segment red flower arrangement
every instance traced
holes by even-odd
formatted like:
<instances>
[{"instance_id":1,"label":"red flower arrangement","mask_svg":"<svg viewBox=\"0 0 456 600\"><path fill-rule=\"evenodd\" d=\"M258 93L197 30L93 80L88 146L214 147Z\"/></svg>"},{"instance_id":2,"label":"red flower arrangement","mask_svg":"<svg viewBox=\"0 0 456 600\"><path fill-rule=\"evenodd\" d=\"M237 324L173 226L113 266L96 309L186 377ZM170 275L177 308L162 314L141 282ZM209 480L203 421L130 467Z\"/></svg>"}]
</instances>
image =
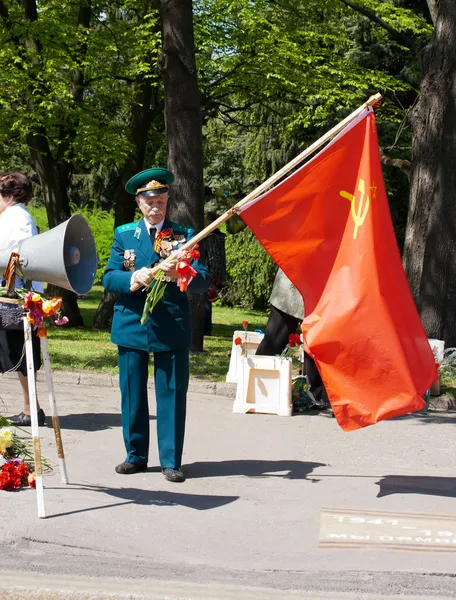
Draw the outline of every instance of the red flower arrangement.
<instances>
[{"instance_id":1,"label":"red flower arrangement","mask_svg":"<svg viewBox=\"0 0 456 600\"><path fill-rule=\"evenodd\" d=\"M0 467L0 490L13 491L25 485L29 485L28 481L29 473L28 467L20 458L11 458Z\"/></svg>"},{"instance_id":2,"label":"red flower arrangement","mask_svg":"<svg viewBox=\"0 0 456 600\"><path fill-rule=\"evenodd\" d=\"M59 317L53 321L57 325L62 325L68 323L68 317L60 317L60 311L62 304L62 298L58 297L54 297L49 300L43 299L40 294L33 292L27 292L23 297L24 303L24 307L27 312L27 319L30 324L37 327L37 333L38 337L47 337L47 331L44 324L44 320L56 315Z\"/></svg>"},{"instance_id":3,"label":"red flower arrangement","mask_svg":"<svg viewBox=\"0 0 456 600\"><path fill-rule=\"evenodd\" d=\"M191 261L199 259L200 255L200 251L194 248L184 252L176 266L176 270L180 276L177 283L181 292L187 291L189 283L191 282L191 279L197 275L197 271L191 266Z\"/></svg>"},{"instance_id":4,"label":"red flower arrangement","mask_svg":"<svg viewBox=\"0 0 456 600\"><path fill-rule=\"evenodd\" d=\"M169 262L176 265L176 270L179 276L176 282L181 292L186 292L193 277L197 276L197 271L191 265L192 262L200 258L200 253L198 249L198 244L196 244L191 250L177 251L171 255ZM146 300L141 321L142 326L146 323L149 315L153 310L156 305L164 295L167 284L171 281L162 270L158 270L148 288L149 290Z\"/></svg>"},{"instance_id":5,"label":"red flower arrangement","mask_svg":"<svg viewBox=\"0 0 456 600\"><path fill-rule=\"evenodd\" d=\"M303 343L299 334L290 334L288 344L282 352L279 358L292 358L295 352L295 349L300 347Z\"/></svg>"},{"instance_id":6,"label":"red flower arrangement","mask_svg":"<svg viewBox=\"0 0 456 600\"><path fill-rule=\"evenodd\" d=\"M35 473L29 471L33 470L33 443L30 435L19 427L13 428L8 420L0 415L0 490L13 491L25 486L35 487L36 483ZM42 463L45 468L52 468L47 458L42 456ZM27 434L25 437L18 434L18 430Z\"/></svg>"}]
</instances>

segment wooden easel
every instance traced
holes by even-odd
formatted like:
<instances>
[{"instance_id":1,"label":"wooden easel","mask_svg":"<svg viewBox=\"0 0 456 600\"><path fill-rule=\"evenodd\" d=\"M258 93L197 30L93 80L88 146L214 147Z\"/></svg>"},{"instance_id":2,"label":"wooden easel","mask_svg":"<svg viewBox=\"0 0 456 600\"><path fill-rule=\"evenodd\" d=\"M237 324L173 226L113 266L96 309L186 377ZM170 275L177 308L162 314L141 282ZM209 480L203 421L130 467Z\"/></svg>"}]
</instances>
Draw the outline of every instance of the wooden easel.
<instances>
[{"instance_id":1,"label":"wooden easel","mask_svg":"<svg viewBox=\"0 0 456 600\"><path fill-rule=\"evenodd\" d=\"M28 386L31 414L31 423L37 498L38 517L45 518L44 492L42 472L41 448L37 412L37 400L32 340L32 329L26 315L22 317L24 332ZM41 347L47 383L49 402L59 462L61 481L65 484L69 483L66 466L60 426L55 397L48 347L47 338L41 338ZM16 277L16 269L19 262L19 256L16 252L12 254L4 275L7 289L7 297L0 300L8 303L21 304L20 300L14 298L15 281Z\"/></svg>"}]
</instances>

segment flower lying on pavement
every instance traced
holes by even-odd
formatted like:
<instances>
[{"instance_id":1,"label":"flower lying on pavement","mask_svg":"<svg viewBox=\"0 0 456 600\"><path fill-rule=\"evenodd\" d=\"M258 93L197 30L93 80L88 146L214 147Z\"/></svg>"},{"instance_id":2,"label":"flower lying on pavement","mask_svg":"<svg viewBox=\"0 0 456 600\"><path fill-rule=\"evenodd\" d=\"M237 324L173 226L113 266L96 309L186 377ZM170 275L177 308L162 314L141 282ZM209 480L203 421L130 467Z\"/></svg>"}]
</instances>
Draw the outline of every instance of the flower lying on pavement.
<instances>
[{"instance_id":1,"label":"flower lying on pavement","mask_svg":"<svg viewBox=\"0 0 456 600\"><path fill-rule=\"evenodd\" d=\"M28 486L35 487L35 474L29 470L33 470L33 450L32 435L18 427L13 428L8 420L0 415L0 490L13 491L24 486ZM51 467L47 458L41 457L43 467L47 469ZM17 432L17 430L24 432L27 436L20 436Z\"/></svg>"}]
</instances>

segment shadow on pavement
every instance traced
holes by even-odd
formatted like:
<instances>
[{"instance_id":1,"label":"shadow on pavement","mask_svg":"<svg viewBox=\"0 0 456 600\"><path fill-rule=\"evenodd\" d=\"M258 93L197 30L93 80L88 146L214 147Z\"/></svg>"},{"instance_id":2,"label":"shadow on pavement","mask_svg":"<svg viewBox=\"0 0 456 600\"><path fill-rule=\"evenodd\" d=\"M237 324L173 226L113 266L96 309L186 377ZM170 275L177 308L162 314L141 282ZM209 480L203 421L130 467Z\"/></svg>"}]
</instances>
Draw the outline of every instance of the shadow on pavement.
<instances>
[{"instance_id":1,"label":"shadow on pavement","mask_svg":"<svg viewBox=\"0 0 456 600\"><path fill-rule=\"evenodd\" d=\"M442 411L432 410L428 410L430 411L412 413L400 416L390 420L411 420L418 421L424 424L450 424L454 425L456 422L456 416L454 413L450 413Z\"/></svg>"},{"instance_id":2,"label":"shadow on pavement","mask_svg":"<svg viewBox=\"0 0 456 600\"><path fill-rule=\"evenodd\" d=\"M217 508L233 502L240 498L237 496L229 496L203 495L158 491L145 490L137 488L114 488L82 485L78 486L73 485L71 491L92 491L99 492L123 501L104 505L99 505L51 515L47 518L53 518L115 507L128 504L134 505L179 506L184 506L196 510L209 510Z\"/></svg>"},{"instance_id":3,"label":"shadow on pavement","mask_svg":"<svg viewBox=\"0 0 456 600\"><path fill-rule=\"evenodd\" d=\"M197 462L185 465L184 468L185 474L190 478L220 477L237 476L244 476L261 478L266 477L280 477L286 479L306 479L309 474L316 468L321 467L326 465L322 463L295 461L297 460L280 460L276 461L264 460L228 460L230 461L210 462Z\"/></svg>"},{"instance_id":4,"label":"shadow on pavement","mask_svg":"<svg viewBox=\"0 0 456 600\"><path fill-rule=\"evenodd\" d=\"M121 415L116 413L80 413L78 414L74 414L64 415L59 417L60 425L62 429L72 430L95 431L99 431L121 426L122 424ZM47 418L47 425L52 426L51 418ZM155 420L155 416L150 416L148 420Z\"/></svg>"},{"instance_id":5,"label":"shadow on pavement","mask_svg":"<svg viewBox=\"0 0 456 600\"><path fill-rule=\"evenodd\" d=\"M431 495L449 497L456 497L456 478L452 477L414 476L403 476L387 475L375 484L381 486L377 496L378 498L394 494L412 494Z\"/></svg>"}]
</instances>

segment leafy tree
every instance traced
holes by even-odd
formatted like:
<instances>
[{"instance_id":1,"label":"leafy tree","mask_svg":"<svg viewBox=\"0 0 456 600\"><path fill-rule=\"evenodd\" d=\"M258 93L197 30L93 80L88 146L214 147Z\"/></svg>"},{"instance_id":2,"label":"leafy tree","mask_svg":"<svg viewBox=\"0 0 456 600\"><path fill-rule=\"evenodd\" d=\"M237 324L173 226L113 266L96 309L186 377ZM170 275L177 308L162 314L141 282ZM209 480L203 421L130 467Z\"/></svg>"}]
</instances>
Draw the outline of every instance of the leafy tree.
<instances>
[{"instance_id":1,"label":"leafy tree","mask_svg":"<svg viewBox=\"0 0 456 600\"><path fill-rule=\"evenodd\" d=\"M138 122L143 104L150 111L151 63L159 45L159 33L156 27L157 17L148 0L126 0L120 5L110 0L103 2L88 0L45 0L38 5L37 0L0 0L0 78L0 146L6 150L12 140L22 153L27 150L30 166L38 174L48 215L49 226L54 227L71 216L69 186L74 172L85 172L100 165L124 164L128 158L133 170L143 157L145 144ZM63 292L66 313L73 325L82 323L75 296ZM148 117L147 113L142 120L143 126Z\"/></svg>"},{"instance_id":2,"label":"leafy tree","mask_svg":"<svg viewBox=\"0 0 456 600\"><path fill-rule=\"evenodd\" d=\"M168 166L177 177L171 189L169 213L172 219L200 230L203 226L204 202L202 129L198 81L195 57L192 0L160 0L160 17L163 45L159 60L159 68L163 79L165 99L165 118ZM203 294L190 294L192 309L192 351L199 351L203 349L204 300Z\"/></svg>"}]
</instances>

